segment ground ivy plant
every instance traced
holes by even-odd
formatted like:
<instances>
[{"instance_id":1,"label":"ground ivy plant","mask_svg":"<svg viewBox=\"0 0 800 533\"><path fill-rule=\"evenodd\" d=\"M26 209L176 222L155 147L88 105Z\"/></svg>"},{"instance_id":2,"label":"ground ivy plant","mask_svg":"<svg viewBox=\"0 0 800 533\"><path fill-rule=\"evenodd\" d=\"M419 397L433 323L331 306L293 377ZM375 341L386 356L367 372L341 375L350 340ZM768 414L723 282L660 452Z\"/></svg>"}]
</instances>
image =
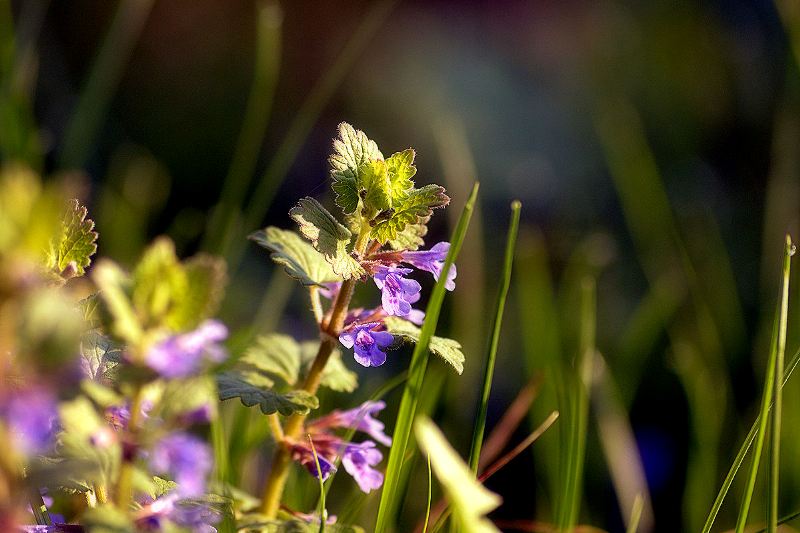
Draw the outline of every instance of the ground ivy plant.
<instances>
[{"instance_id":1,"label":"ground ivy plant","mask_svg":"<svg viewBox=\"0 0 800 533\"><path fill-rule=\"evenodd\" d=\"M455 289L456 266L443 273L448 242L425 247L426 226L434 210L450 202L442 186L415 184L414 150L408 149L386 157L365 134L344 123L340 125L330 160L331 187L340 213L336 217L315 198L301 198L289 212L297 230L269 227L251 234L251 239L268 250L273 261L307 290L319 337L312 342L277 333L261 336L234 359L227 350L228 327L214 317L223 296L227 276L224 260L203 253L181 261L168 237L157 238L130 270L104 257L92 264L99 237L85 207L61 185L46 185L25 168L5 167L0 174L0 381L0 531L54 532L215 531L219 528L251 532L316 531L324 520L328 531L358 531L358 527L335 524L323 513L293 511L281 505L287 479L294 464L322 481L342 467L365 493L381 488L384 479L379 465L392 441L378 415L387 406L380 400L356 405L319 406L319 387L350 394L359 387L353 365L382 366L395 348L418 339L424 312L415 307L421 296L421 284L412 277L421 270ZM219 401L233 399L261 411L274 439L275 449L260 499L210 479L215 457L204 436L218 415ZM461 374L465 358L457 341L434 336L429 348ZM376 307L350 308L353 291L360 282L375 287Z\"/></svg>"}]
</instances>

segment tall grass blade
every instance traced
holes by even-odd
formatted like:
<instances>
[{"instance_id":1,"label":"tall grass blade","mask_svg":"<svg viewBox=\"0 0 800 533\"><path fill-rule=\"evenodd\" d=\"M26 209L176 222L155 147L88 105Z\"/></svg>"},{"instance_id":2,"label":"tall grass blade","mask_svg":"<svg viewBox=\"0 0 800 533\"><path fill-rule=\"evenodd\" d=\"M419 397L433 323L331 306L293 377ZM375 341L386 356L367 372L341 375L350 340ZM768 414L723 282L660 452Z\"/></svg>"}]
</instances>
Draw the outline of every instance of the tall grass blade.
<instances>
[{"instance_id":1,"label":"tall grass blade","mask_svg":"<svg viewBox=\"0 0 800 533\"><path fill-rule=\"evenodd\" d=\"M63 143L59 157L59 166L64 169L81 168L85 163L94 141L124 68L153 5L154 0L121 0L83 88L72 116L67 125Z\"/></svg>"},{"instance_id":2,"label":"tall grass blade","mask_svg":"<svg viewBox=\"0 0 800 533\"><path fill-rule=\"evenodd\" d=\"M627 533L637 533L640 521L642 516L642 512L644 507L644 499L641 495L637 495L635 499L633 504L629 521L628 526L626 530Z\"/></svg>"},{"instance_id":3,"label":"tall grass blade","mask_svg":"<svg viewBox=\"0 0 800 533\"><path fill-rule=\"evenodd\" d=\"M324 533L327 517L325 501L326 492L320 463L311 435L307 435L307 439L311 448L317 471L317 477L319 484L320 491L319 502L319 512L320 524L319 533Z\"/></svg>"},{"instance_id":4,"label":"tall grass blade","mask_svg":"<svg viewBox=\"0 0 800 533\"><path fill-rule=\"evenodd\" d=\"M755 440L755 447L746 487L740 508L735 529L736 533L742 533L745 527L754 490L768 422L767 416L773 396L775 384L778 353L781 347L785 347L786 324L786 316L788 312L788 291L791 257L794 253L794 247L789 237L787 236L784 254L783 269L783 281L780 301L774 327L759 417L758 431Z\"/></svg>"},{"instance_id":5,"label":"tall grass blade","mask_svg":"<svg viewBox=\"0 0 800 533\"><path fill-rule=\"evenodd\" d=\"M780 448L783 392L781 384L784 376L784 362L787 332L790 264L791 257L796 250L789 235L786 235L786 248L783 269L782 290L780 306L780 317L778 326L777 351L775 356L774 401L771 422L771 446L769 460L770 470L768 526L770 533L775 533L777 529L780 465Z\"/></svg>"},{"instance_id":6,"label":"tall grass blade","mask_svg":"<svg viewBox=\"0 0 800 533\"><path fill-rule=\"evenodd\" d=\"M581 293L580 345L575 367L576 374L572 382L574 390L570 404L569 439L565 448L568 449L566 475L564 481L558 525L560 531L572 532L577 521L582 493L582 484L588 422L589 400L589 389L595 352L596 316L596 288L593 278L586 278L582 284Z\"/></svg>"},{"instance_id":7,"label":"tall grass blade","mask_svg":"<svg viewBox=\"0 0 800 533\"><path fill-rule=\"evenodd\" d=\"M398 484L401 480L401 472L408 442L412 429L412 425L420 395L429 357L429 342L435 331L444 297L446 276L441 276L433 290L426 311L426 317L421 331L420 338L415 347L409 367L409 376L404 389L393 435L393 443L390 451L375 529L377 533L386 532L398 507L402 494L398 494ZM476 181L451 239L451 246L442 271L447 272L457 256L466 235L479 187Z\"/></svg>"},{"instance_id":8,"label":"tall grass blade","mask_svg":"<svg viewBox=\"0 0 800 533\"><path fill-rule=\"evenodd\" d=\"M483 386L476 419L473 431L469 459L470 469L477 475L485 428L490 393L502 325L504 310L510 284L517 238L521 206L520 202L516 200L511 203L511 218L507 237L503 267L500 278L500 285L495 310L491 335L484 372Z\"/></svg>"},{"instance_id":9,"label":"tall grass blade","mask_svg":"<svg viewBox=\"0 0 800 533\"><path fill-rule=\"evenodd\" d=\"M396 0L382 0L373 5L334 63L313 88L292 121L284 138L258 182L244 213L242 223L243 231L248 232L255 229L268 209L277 190L297 156L312 127L326 104L352 67L361 53L386 20L394 7ZM231 271L235 271L241 257L241 253L245 244L244 239L232 238L222 253L229 259Z\"/></svg>"},{"instance_id":10,"label":"tall grass blade","mask_svg":"<svg viewBox=\"0 0 800 533\"><path fill-rule=\"evenodd\" d=\"M430 458L430 454L426 454L427 460L428 486L427 502L425 519L423 529L423 533L427 533L431 513L432 495L432 474Z\"/></svg>"},{"instance_id":11,"label":"tall grass blade","mask_svg":"<svg viewBox=\"0 0 800 533\"><path fill-rule=\"evenodd\" d=\"M282 25L282 12L276 1L266 1L258 4L256 8L256 48L253 80L244 115L244 119L230 167L224 182L219 201L209 218L203 248L213 252L219 252L234 234L246 192L252 180L264 134L269 120L280 68Z\"/></svg>"},{"instance_id":12,"label":"tall grass blade","mask_svg":"<svg viewBox=\"0 0 800 533\"><path fill-rule=\"evenodd\" d=\"M759 430L761 417L759 416L754 421L739 450L726 476L709 513L701 533L709 533L711 529L736 475L752 445ZM785 386L789 379L800 362L800 349L798 349L787 366L784 377L781 384L781 389Z\"/></svg>"}]
</instances>

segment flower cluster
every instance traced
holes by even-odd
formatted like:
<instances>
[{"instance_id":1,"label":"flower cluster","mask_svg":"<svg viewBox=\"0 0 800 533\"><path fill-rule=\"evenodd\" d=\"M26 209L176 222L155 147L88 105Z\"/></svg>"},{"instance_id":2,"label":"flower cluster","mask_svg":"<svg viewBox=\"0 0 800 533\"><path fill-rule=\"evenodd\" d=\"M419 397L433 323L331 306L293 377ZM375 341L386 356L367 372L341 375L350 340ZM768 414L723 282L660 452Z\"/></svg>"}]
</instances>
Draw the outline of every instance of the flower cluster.
<instances>
[{"instance_id":1,"label":"flower cluster","mask_svg":"<svg viewBox=\"0 0 800 533\"><path fill-rule=\"evenodd\" d=\"M344 328L338 339L346 348L354 350L354 359L364 367L373 367L382 365L386 360L386 349L392 345L394 340L392 335L386 331L382 318L393 316L404 318L416 324L421 324L424 317L424 312L411 306L420 299L421 285L416 281L407 277L414 269L398 266L402 263L433 274L434 280L439 281L450 246L448 242L440 242L428 250L378 253L368 258L373 266L372 278L377 288L381 290L381 307L349 315ZM444 284L447 290L455 289L456 265L451 265ZM329 287L325 294L332 297L337 289Z\"/></svg>"},{"instance_id":2,"label":"flower cluster","mask_svg":"<svg viewBox=\"0 0 800 533\"><path fill-rule=\"evenodd\" d=\"M306 426L306 430L314 445L313 450L307 441L300 441L291 443L293 458L305 467L313 476L327 479L330 474L336 471L335 465L337 457L341 458L341 463L345 469L356 481L362 491L366 493L381 487L383 480L383 474L374 468L384 457L373 440L366 440L360 443L348 442L333 433L334 429L352 429L366 434L384 446L390 446L392 441L390 437L384 433L384 424L373 417L386 407L384 401L369 401L356 408L345 411L336 410L325 416L309 422ZM316 471L318 460L321 472Z\"/></svg>"}]
</instances>

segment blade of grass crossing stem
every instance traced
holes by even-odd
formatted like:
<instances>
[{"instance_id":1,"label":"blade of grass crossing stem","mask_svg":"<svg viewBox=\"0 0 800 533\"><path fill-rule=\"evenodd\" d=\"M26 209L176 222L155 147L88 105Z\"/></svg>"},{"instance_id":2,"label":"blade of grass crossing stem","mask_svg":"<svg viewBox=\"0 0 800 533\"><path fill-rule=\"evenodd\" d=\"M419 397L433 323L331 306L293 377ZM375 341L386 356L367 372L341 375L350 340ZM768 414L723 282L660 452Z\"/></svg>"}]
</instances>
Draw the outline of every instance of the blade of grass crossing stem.
<instances>
[{"instance_id":1,"label":"blade of grass crossing stem","mask_svg":"<svg viewBox=\"0 0 800 533\"><path fill-rule=\"evenodd\" d=\"M511 216L506 245L503 268L501 276L501 284L498 294L493 323L492 330L484 372L483 387L472 437L469 459L469 465L472 471L477 475L480 455L483 441L488 405L501 330L505 305L509 289L520 216L521 204L517 199L511 203Z\"/></svg>"},{"instance_id":2,"label":"blade of grass crossing stem","mask_svg":"<svg viewBox=\"0 0 800 533\"><path fill-rule=\"evenodd\" d=\"M776 372L776 366L778 354L778 348L785 343L785 329L778 326L785 321L785 316L788 311L788 284L790 269L790 259L794 252L794 247L787 235L783 265L783 275L782 294L773 330L770 352L764 386L760 411L758 432L755 439L755 447L744 494L735 528L736 533L742 533L745 527L753 494L766 432L768 420L767 416L772 398ZM783 331L783 340L778 339Z\"/></svg>"},{"instance_id":3,"label":"blade of grass crossing stem","mask_svg":"<svg viewBox=\"0 0 800 533\"><path fill-rule=\"evenodd\" d=\"M325 503L325 492L324 481L318 456L310 433L307 438L311 448L317 471L317 478L319 482L320 493L319 504L319 512L320 524L319 533L324 533L327 517L327 513Z\"/></svg>"},{"instance_id":4,"label":"blade of grass crossing stem","mask_svg":"<svg viewBox=\"0 0 800 533\"><path fill-rule=\"evenodd\" d=\"M59 166L63 169L82 168L88 156L122 73L155 0L122 0L119 4L106 35L89 74L71 118L68 122L59 158Z\"/></svg>"},{"instance_id":5,"label":"blade of grass crossing stem","mask_svg":"<svg viewBox=\"0 0 800 533\"><path fill-rule=\"evenodd\" d=\"M431 512L432 496L432 472L431 467L430 454L426 454L427 460L428 487L426 512L423 530L423 533L427 533L430 517Z\"/></svg>"},{"instance_id":6,"label":"blade of grass crossing stem","mask_svg":"<svg viewBox=\"0 0 800 533\"><path fill-rule=\"evenodd\" d=\"M409 376L404 389L394 431L393 441L385 474L385 479L380 501L375 531L379 533L386 531L391 523L401 497L397 492L402 466L423 381L427 367L430 340L435 331L444 297L446 276L440 276L439 280L434 288L426 309L426 318L421 330L420 337L414 349L409 367ZM464 240L477 196L479 185L476 181L452 236L451 246L442 271L447 272L457 256Z\"/></svg>"},{"instance_id":7,"label":"blade of grass crossing stem","mask_svg":"<svg viewBox=\"0 0 800 533\"><path fill-rule=\"evenodd\" d=\"M753 423L732 464L720 489L709 513L701 533L709 533L712 527L724 500L727 495L736 475L752 445L758 432L760 421L760 416ZM798 349L787 366L781 388L785 386L794 371L800 363L800 349Z\"/></svg>"},{"instance_id":8,"label":"blade of grass crossing stem","mask_svg":"<svg viewBox=\"0 0 800 533\"><path fill-rule=\"evenodd\" d=\"M778 510L781 424L783 391L782 387L787 329L788 313L789 281L791 256L795 254L795 246L787 234L785 244L780 312L775 360L775 375L773 387L774 402L771 421L771 443L769 459L770 473L769 494L768 528L771 533L777 532Z\"/></svg>"},{"instance_id":9,"label":"blade of grass crossing stem","mask_svg":"<svg viewBox=\"0 0 800 533\"><path fill-rule=\"evenodd\" d=\"M254 73L243 122L233 157L220 195L220 199L213 211L208 223L203 247L217 253L225 242L232 237L246 192L251 182L271 110L280 67L282 24L282 12L276 1L266 1L258 4L256 8L256 43Z\"/></svg>"},{"instance_id":10,"label":"blade of grass crossing stem","mask_svg":"<svg viewBox=\"0 0 800 533\"><path fill-rule=\"evenodd\" d=\"M639 523L641 519L644 506L644 498L640 493L635 499L632 508L628 527L627 528L627 533L636 533L638 529Z\"/></svg>"},{"instance_id":11,"label":"blade of grass crossing stem","mask_svg":"<svg viewBox=\"0 0 800 533\"><path fill-rule=\"evenodd\" d=\"M592 368L595 349L596 317L596 290L594 278L585 278L581 288L581 318L579 351L576 360L573 399L571 403L570 437L566 447L569 452L567 459L567 468L559 522L560 531L572 532L578 517L581 496L588 421L589 399L589 385L591 381Z\"/></svg>"}]
</instances>

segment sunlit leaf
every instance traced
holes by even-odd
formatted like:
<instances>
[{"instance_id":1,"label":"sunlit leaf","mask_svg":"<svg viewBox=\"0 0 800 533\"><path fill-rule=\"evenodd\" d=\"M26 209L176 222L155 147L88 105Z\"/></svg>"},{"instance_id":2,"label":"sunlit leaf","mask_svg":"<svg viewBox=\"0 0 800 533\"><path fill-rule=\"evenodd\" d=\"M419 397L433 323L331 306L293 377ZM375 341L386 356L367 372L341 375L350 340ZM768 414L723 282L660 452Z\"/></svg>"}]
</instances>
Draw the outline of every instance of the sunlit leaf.
<instances>
[{"instance_id":1,"label":"sunlit leaf","mask_svg":"<svg viewBox=\"0 0 800 533\"><path fill-rule=\"evenodd\" d=\"M430 341L429 348L431 352L439 356L452 366L459 375L463 372L465 359L460 343L454 340L447 338L433 336ZM421 330L409 321L396 317L386 317L385 322L388 331L393 335L398 336L408 341L416 343L419 339Z\"/></svg>"},{"instance_id":2,"label":"sunlit leaf","mask_svg":"<svg viewBox=\"0 0 800 533\"><path fill-rule=\"evenodd\" d=\"M271 252L270 257L274 262L282 266L289 275L304 285L308 286L319 285L340 280L339 276L335 274L331 266L317 250L293 231L284 230L274 227L268 227L252 234L248 237Z\"/></svg>"},{"instance_id":3,"label":"sunlit leaf","mask_svg":"<svg viewBox=\"0 0 800 533\"><path fill-rule=\"evenodd\" d=\"M419 189L413 189L393 203L392 212L390 217L375 224L372 230L371 236L383 244L397 238L399 233L403 231L409 224L417 224L431 216L433 208L444 207L449 203L449 198L445 193L445 189L437 185L428 185Z\"/></svg>"},{"instance_id":4,"label":"sunlit leaf","mask_svg":"<svg viewBox=\"0 0 800 533\"><path fill-rule=\"evenodd\" d=\"M85 273L85 269L91 264L91 257L97 250L96 242L98 235L94 230L94 222L87 217L87 209L75 199L70 201L62 222L60 235L51 241L46 260L48 268L59 274L68 274L67 277L81 276Z\"/></svg>"},{"instance_id":5,"label":"sunlit leaf","mask_svg":"<svg viewBox=\"0 0 800 533\"><path fill-rule=\"evenodd\" d=\"M271 388L272 384L269 379L254 371L232 371L220 374L217 378L220 400L226 400L238 397L245 406L258 406L264 414L279 413L286 416L296 413L307 414L310 410L318 407L318 398L304 391L292 391L285 393L279 393Z\"/></svg>"},{"instance_id":6,"label":"sunlit leaf","mask_svg":"<svg viewBox=\"0 0 800 533\"><path fill-rule=\"evenodd\" d=\"M359 190L360 184L358 178L359 167L366 162L384 159L375 142L369 139L364 132L355 129L349 124L343 122L338 127L339 137L333 141L334 151L329 160L333 182L332 187L336 194L336 203L346 213L352 213L357 209L359 201Z\"/></svg>"}]
</instances>

